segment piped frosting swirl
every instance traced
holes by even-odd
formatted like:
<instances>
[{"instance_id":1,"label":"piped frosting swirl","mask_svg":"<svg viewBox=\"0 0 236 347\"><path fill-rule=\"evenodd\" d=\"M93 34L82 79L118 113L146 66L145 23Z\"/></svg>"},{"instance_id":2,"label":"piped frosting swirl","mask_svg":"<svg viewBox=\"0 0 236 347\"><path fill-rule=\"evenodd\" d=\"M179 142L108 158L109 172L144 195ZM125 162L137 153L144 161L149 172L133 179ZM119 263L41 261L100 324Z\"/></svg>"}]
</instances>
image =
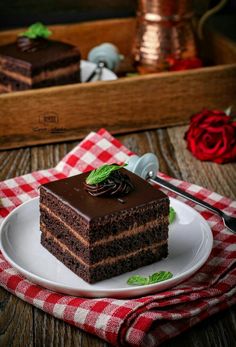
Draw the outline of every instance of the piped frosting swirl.
<instances>
[{"instance_id":1,"label":"piped frosting swirl","mask_svg":"<svg viewBox=\"0 0 236 347\"><path fill-rule=\"evenodd\" d=\"M85 182L84 184L85 188L86 191L93 196L103 196L101 195L110 196L122 196L126 195L134 189L134 187L129 177L124 173L119 170L112 172L107 179L97 184L92 185Z\"/></svg>"},{"instance_id":2,"label":"piped frosting swirl","mask_svg":"<svg viewBox=\"0 0 236 347\"><path fill-rule=\"evenodd\" d=\"M16 44L17 42L17 46L21 51L26 52L34 52L44 46L46 42L46 40L42 38L32 39L29 38L25 36L19 36L17 39Z\"/></svg>"}]
</instances>

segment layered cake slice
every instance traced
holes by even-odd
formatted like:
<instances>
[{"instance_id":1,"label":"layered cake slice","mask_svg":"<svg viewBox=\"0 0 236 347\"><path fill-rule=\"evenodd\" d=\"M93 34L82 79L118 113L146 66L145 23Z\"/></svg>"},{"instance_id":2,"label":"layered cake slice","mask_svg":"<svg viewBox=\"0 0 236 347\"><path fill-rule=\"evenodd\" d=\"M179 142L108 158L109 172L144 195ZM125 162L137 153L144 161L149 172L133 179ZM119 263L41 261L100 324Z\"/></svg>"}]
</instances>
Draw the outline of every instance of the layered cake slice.
<instances>
[{"instance_id":1,"label":"layered cake slice","mask_svg":"<svg viewBox=\"0 0 236 347\"><path fill-rule=\"evenodd\" d=\"M169 200L167 196L136 175L123 168L113 165L105 165L97 170L46 184L40 187L40 218L41 242L44 247L72 271L89 283L94 283L123 273L157 261L168 255L168 230ZM101 174L105 168L106 174Z\"/></svg>"},{"instance_id":2,"label":"layered cake slice","mask_svg":"<svg viewBox=\"0 0 236 347\"><path fill-rule=\"evenodd\" d=\"M24 33L17 38L15 42L0 46L0 90L7 92L31 89L43 87L67 84L80 82L80 53L77 47L63 42L47 39L51 32L40 23L35 23Z\"/></svg>"}]
</instances>

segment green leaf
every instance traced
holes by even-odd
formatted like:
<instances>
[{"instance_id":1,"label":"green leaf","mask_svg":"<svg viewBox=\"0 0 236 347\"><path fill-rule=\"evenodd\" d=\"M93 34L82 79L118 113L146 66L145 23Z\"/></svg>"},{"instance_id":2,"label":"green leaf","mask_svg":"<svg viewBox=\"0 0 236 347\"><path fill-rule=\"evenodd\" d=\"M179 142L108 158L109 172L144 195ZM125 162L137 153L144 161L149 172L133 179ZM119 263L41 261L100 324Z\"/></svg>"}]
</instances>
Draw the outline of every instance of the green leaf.
<instances>
[{"instance_id":1,"label":"green leaf","mask_svg":"<svg viewBox=\"0 0 236 347\"><path fill-rule=\"evenodd\" d=\"M39 22L32 24L28 29L28 30L20 34L21 36L25 36L31 39L42 38L48 38L52 33L49 29L40 22Z\"/></svg>"},{"instance_id":2,"label":"green leaf","mask_svg":"<svg viewBox=\"0 0 236 347\"><path fill-rule=\"evenodd\" d=\"M127 165L125 164L120 166L115 164L106 164L94 170L90 172L90 173L86 179L86 183L92 185L98 184L99 183L107 179L111 173L112 172L116 170L118 170L123 167Z\"/></svg>"},{"instance_id":3,"label":"green leaf","mask_svg":"<svg viewBox=\"0 0 236 347\"><path fill-rule=\"evenodd\" d=\"M139 286L152 284L167 280L173 277L173 275L171 272L167 271L160 271L155 273L154 273L147 278L139 275L135 275L130 277L127 281L127 284L131 285L135 285Z\"/></svg>"},{"instance_id":4,"label":"green leaf","mask_svg":"<svg viewBox=\"0 0 236 347\"><path fill-rule=\"evenodd\" d=\"M163 281L164 281L171 278L172 276L173 278L173 274L171 272L165 271L162 271L155 273L150 276L149 277L149 284L157 283Z\"/></svg>"},{"instance_id":5,"label":"green leaf","mask_svg":"<svg viewBox=\"0 0 236 347\"><path fill-rule=\"evenodd\" d=\"M127 284L132 285L136 285L140 286L148 284L149 280L148 278L140 276L141 275L136 275L132 276L128 279Z\"/></svg>"},{"instance_id":6,"label":"green leaf","mask_svg":"<svg viewBox=\"0 0 236 347\"><path fill-rule=\"evenodd\" d=\"M173 207L170 207L169 216L169 222L170 224L173 223L176 217L176 213Z\"/></svg>"}]
</instances>

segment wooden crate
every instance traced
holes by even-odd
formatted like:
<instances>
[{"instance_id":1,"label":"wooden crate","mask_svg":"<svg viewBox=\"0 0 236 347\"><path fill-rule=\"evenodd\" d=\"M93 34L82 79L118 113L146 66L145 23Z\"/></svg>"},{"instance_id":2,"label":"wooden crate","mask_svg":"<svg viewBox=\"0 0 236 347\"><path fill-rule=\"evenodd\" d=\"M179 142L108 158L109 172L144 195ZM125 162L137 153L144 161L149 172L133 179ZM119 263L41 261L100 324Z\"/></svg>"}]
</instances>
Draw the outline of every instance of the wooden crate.
<instances>
[{"instance_id":1,"label":"wooden crate","mask_svg":"<svg viewBox=\"0 0 236 347\"><path fill-rule=\"evenodd\" d=\"M92 130L96 130L101 127L105 127L114 134L181 124L187 123L191 114L205 108L219 108L224 109L235 102L236 88L236 47L231 41L216 33L207 34L207 52L217 65L198 69L179 72L167 72L135 77L120 78L116 81L98 82L54 87L4 94L0 95L0 149L4 149L44 143L48 143L79 139ZM126 56L122 69L128 70L130 65L130 51L135 29L135 18L98 21L78 24L51 26L54 39L59 39L79 46L82 53L82 57L86 59L89 49L103 42L112 42L118 46L122 54ZM0 44L14 41L16 36L23 29L0 32Z\"/></svg>"}]
</instances>

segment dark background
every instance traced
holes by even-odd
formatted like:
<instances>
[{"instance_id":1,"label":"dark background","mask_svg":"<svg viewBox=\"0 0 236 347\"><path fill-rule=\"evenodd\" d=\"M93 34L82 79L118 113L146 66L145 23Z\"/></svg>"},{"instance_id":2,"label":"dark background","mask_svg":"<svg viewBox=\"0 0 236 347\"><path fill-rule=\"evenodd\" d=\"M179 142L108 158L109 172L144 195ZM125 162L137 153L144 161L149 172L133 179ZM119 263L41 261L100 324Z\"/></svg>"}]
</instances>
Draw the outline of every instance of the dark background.
<instances>
[{"instance_id":1,"label":"dark background","mask_svg":"<svg viewBox=\"0 0 236 347\"><path fill-rule=\"evenodd\" d=\"M84 21L89 20L109 18L134 16L137 0L7 0L0 0L0 29L6 28L23 26L27 26L37 21L42 21L46 24L52 24Z\"/></svg>"},{"instance_id":2,"label":"dark background","mask_svg":"<svg viewBox=\"0 0 236 347\"><path fill-rule=\"evenodd\" d=\"M17 27L27 26L37 21L41 21L47 24L53 24L77 22L99 19L110 18L114 18L134 16L138 0L0 0L0 30L2 30ZM236 32L236 0L228 0L228 2L224 9L222 9L220 13L214 17L218 25L232 35L232 32ZM202 10L207 2L211 7L220 0L194 0L195 6L198 13L202 11Z\"/></svg>"}]
</instances>

